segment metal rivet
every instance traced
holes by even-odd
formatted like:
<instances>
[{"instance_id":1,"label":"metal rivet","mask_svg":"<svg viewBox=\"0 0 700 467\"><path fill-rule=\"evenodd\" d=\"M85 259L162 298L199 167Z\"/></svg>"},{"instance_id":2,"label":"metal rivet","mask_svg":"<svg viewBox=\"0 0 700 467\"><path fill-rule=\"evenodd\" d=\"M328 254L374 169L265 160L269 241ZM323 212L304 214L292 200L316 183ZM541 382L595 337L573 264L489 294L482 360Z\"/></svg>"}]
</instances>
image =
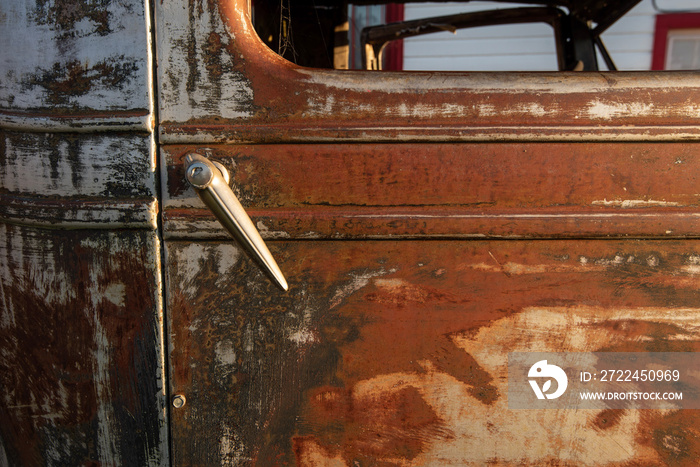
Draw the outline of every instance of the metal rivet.
<instances>
[{"instance_id":1,"label":"metal rivet","mask_svg":"<svg viewBox=\"0 0 700 467\"><path fill-rule=\"evenodd\" d=\"M175 408L181 408L185 405L186 401L186 399L184 395L175 395L172 399L172 403Z\"/></svg>"}]
</instances>

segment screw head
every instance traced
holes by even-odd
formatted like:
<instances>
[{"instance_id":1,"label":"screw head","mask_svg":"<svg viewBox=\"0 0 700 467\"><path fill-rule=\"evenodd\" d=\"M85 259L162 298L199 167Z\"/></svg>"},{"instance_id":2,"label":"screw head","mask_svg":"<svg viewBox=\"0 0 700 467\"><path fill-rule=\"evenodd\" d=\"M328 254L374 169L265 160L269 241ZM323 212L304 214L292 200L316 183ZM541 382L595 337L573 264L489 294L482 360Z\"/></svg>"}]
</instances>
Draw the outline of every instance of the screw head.
<instances>
[{"instance_id":1,"label":"screw head","mask_svg":"<svg viewBox=\"0 0 700 467\"><path fill-rule=\"evenodd\" d=\"M184 395L175 395L172 399L172 403L175 408L181 408L185 405L186 401L186 399Z\"/></svg>"}]
</instances>

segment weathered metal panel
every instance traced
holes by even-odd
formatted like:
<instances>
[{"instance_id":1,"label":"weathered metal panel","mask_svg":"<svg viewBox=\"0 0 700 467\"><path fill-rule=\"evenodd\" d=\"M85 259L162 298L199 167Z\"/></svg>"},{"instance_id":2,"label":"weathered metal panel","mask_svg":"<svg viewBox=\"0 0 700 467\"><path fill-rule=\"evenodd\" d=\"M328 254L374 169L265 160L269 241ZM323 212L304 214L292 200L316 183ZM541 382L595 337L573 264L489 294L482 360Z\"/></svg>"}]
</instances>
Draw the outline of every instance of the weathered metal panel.
<instances>
[{"instance_id":1,"label":"weathered metal panel","mask_svg":"<svg viewBox=\"0 0 700 467\"><path fill-rule=\"evenodd\" d=\"M258 145L164 146L162 150L168 176L163 203L165 232L168 237L195 236L226 239L226 235L184 180L183 156L190 152L201 152L227 165L237 194L266 238L447 237L509 237L513 238L643 236L666 237L697 236L700 175L698 146L693 143L508 143L444 144L374 144Z\"/></svg>"},{"instance_id":2,"label":"weathered metal panel","mask_svg":"<svg viewBox=\"0 0 700 467\"><path fill-rule=\"evenodd\" d=\"M4 111L2 118L12 120L13 116L31 114L64 118L76 113L87 114L100 118L100 114L108 113L112 118L147 117L150 109L149 80L150 67L149 52L149 29L147 23L147 4L142 0L100 1L88 0L24 0L20 1L3 1L0 7L0 34L3 46L0 52L0 108Z\"/></svg>"},{"instance_id":3,"label":"weathered metal panel","mask_svg":"<svg viewBox=\"0 0 700 467\"><path fill-rule=\"evenodd\" d=\"M0 5L0 199L0 461L0 465L165 465L169 464L163 337L163 320L155 149L150 2L139 0L1 0Z\"/></svg>"},{"instance_id":4,"label":"weathered metal panel","mask_svg":"<svg viewBox=\"0 0 700 467\"><path fill-rule=\"evenodd\" d=\"M250 117L256 112L251 104L253 98L252 89L245 83L246 79L240 66L241 58L235 56L231 49L234 44L234 37L221 20L216 2L211 0L156 1L157 41L158 58L159 104L161 120L185 120L205 117L225 120Z\"/></svg>"},{"instance_id":5,"label":"weathered metal panel","mask_svg":"<svg viewBox=\"0 0 700 467\"><path fill-rule=\"evenodd\" d=\"M305 69L276 56L257 36L249 20L248 0L223 0L217 1L179 0L156 3L158 33L161 134L163 142L204 142L367 141L554 140L672 140L698 138L700 84L695 73L664 74L660 73L377 73Z\"/></svg>"},{"instance_id":6,"label":"weathered metal panel","mask_svg":"<svg viewBox=\"0 0 700 467\"><path fill-rule=\"evenodd\" d=\"M162 337L162 308L160 296L160 248L156 232L148 230L100 231L55 231L0 224L0 420L1 446L8 465L168 465Z\"/></svg>"},{"instance_id":7,"label":"weathered metal panel","mask_svg":"<svg viewBox=\"0 0 700 467\"><path fill-rule=\"evenodd\" d=\"M111 228L128 226L134 228L155 228L157 223L156 169L151 137L147 134L83 133L37 133L0 131L0 214L5 220L40 225L87 228Z\"/></svg>"},{"instance_id":8,"label":"weathered metal panel","mask_svg":"<svg viewBox=\"0 0 700 467\"><path fill-rule=\"evenodd\" d=\"M650 351L697 352L700 348L699 270L700 250L694 241L555 241L455 241L271 242L271 249L289 279L290 292L281 294L235 246L219 243L170 242L167 248L171 351L171 394L185 396L185 405L172 410L174 465L456 465L583 466L696 465L698 454L698 411L618 410L509 410L507 402L507 353L517 351Z\"/></svg>"}]
</instances>

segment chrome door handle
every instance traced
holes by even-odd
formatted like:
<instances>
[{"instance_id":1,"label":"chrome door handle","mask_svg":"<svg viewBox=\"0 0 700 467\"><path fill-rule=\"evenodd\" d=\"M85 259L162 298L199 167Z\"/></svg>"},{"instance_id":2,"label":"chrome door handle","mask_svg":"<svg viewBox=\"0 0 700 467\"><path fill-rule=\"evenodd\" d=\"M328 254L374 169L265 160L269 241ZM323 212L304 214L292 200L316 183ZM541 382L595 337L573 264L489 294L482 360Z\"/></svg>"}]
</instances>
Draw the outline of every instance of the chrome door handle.
<instances>
[{"instance_id":1,"label":"chrome door handle","mask_svg":"<svg viewBox=\"0 0 700 467\"><path fill-rule=\"evenodd\" d=\"M186 179L194 188L200 198L213 213L226 230L234 237L252 258L258 262L271 277L278 286L287 291L288 285L280 269L251 220L229 186L229 174L224 166L197 153L190 153L185 158L185 169Z\"/></svg>"}]
</instances>

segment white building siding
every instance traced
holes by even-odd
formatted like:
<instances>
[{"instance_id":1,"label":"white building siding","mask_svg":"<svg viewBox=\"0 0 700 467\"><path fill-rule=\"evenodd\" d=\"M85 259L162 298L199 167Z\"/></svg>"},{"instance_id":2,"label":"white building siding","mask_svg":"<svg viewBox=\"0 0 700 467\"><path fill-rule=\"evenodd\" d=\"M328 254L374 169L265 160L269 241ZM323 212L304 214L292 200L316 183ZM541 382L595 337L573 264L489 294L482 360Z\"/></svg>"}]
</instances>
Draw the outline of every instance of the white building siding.
<instances>
[{"instance_id":1,"label":"white building siding","mask_svg":"<svg viewBox=\"0 0 700 467\"><path fill-rule=\"evenodd\" d=\"M544 24L517 25L475 28L460 30L454 34L447 32L432 34L404 40L404 70L537 71L557 70L555 44L551 26ZM603 34L602 38L619 70L649 70L651 65L656 11L651 0L644 0ZM406 20L485 10L494 8L493 2L477 1L465 4L455 3L438 4L434 3L407 4L404 11ZM656 0L658 6L669 10L700 9L699 0ZM528 5L495 4L496 8L510 8ZM599 60L600 66L604 69L604 62Z\"/></svg>"}]
</instances>

